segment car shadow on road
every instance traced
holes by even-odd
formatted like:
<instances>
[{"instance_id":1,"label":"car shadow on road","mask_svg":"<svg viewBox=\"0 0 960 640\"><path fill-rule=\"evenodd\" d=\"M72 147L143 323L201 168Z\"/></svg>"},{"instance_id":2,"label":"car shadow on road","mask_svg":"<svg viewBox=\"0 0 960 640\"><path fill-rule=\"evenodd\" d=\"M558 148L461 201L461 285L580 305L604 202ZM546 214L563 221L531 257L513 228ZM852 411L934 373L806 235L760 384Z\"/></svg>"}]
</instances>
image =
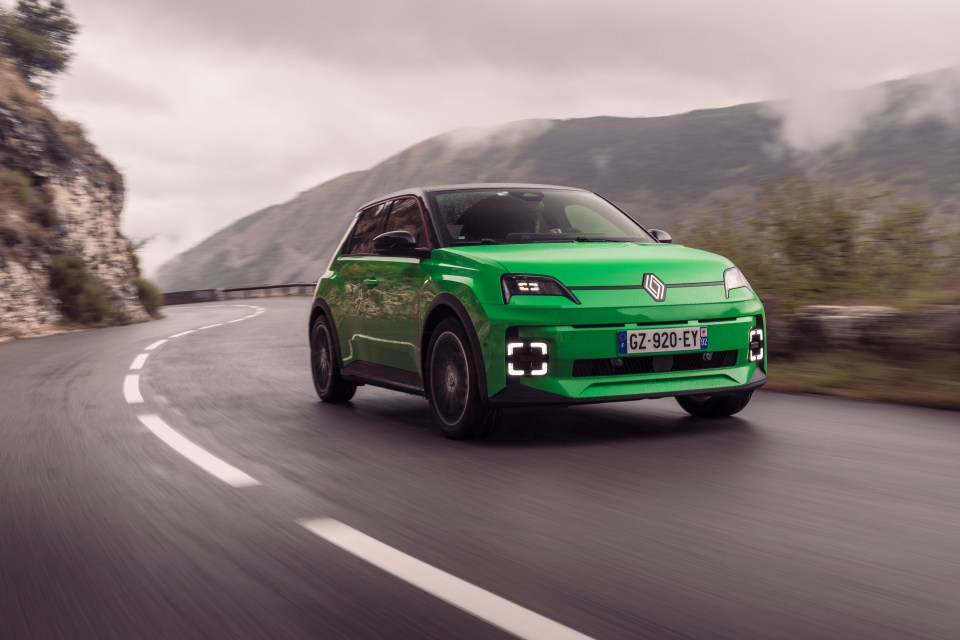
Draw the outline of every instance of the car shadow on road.
<instances>
[{"instance_id":1,"label":"car shadow on road","mask_svg":"<svg viewBox=\"0 0 960 640\"><path fill-rule=\"evenodd\" d=\"M495 433L480 443L492 446L529 446L533 447L603 443L608 442L681 438L714 434L754 436L754 428L750 421L735 416L721 419L704 419L682 414L670 414L637 406L621 407L591 407L516 409L505 412Z\"/></svg>"},{"instance_id":2,"label":"car shadow on road","mask_svg":"<svg viewBox=\"0 0 960 640\"><path fill-rule=\"evenodd\" d=\"M704 419L645 406L639 403L626 403L617 405L594 405L579 407L550 407L505 409L493 435L465 444L488 447L537 447L586 445L609 442L666 439L719 435L753 438L758 434L750 420L736 416L718 419ZM364 429L389 433L391 437L404 438L414 435L435 438L443 438L432 422L428 405L421 399L399 396L386 402L357 402L336 406L317 403L316 410L324 416L318 422L331 424L350 425L351 430Z\"/></svg>"}]
</instances>

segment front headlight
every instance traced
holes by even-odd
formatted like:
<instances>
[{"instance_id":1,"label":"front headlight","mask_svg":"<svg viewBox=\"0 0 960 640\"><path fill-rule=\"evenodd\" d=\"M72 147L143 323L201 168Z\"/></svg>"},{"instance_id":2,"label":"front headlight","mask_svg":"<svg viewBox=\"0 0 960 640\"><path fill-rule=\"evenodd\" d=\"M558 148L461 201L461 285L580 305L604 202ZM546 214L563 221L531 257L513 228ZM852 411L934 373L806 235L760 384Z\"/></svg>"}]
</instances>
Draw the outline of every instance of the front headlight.
<instances>
[{"instance_id":1,"label":"front headlight","mask_svg":"<svg viewBox=\"0 0 960 640\"><path fill-rule=\"evenodd\" d=\"M504 302L508 304L511 297L517 295L533 295L564 296L577 304L581 303L570 290L557 280L548 276L507 274L501 278Z\"/></svg>"},{"instance_id":2,"label":"front headlight","mask_svg":"<svg viewBox=\"0 0 960 640\"><path fill-rule=\"evenodd\" d=\"M751 288L746 278L738 268L734 267L725 270L723 276L726 297L729 298L730 291L737 288Z\"/></svg>"}]
</instances>

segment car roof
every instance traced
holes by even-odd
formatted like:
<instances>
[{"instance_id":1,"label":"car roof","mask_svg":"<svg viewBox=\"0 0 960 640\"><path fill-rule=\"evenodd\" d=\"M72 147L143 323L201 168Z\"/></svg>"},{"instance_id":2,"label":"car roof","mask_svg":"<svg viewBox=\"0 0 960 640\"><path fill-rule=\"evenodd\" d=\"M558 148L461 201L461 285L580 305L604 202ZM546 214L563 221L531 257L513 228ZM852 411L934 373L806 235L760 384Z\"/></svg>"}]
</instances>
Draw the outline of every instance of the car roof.
<instances>
[{"instance_id":1,"label":"car roof","mask_svg":"<svg viewBox=\"0 0 960 640\"><path fill-rule=\"evenodd\" d=\"M566 186L525 183L517 183L498 182L494 183L470 183L446 185L440 185L421 187L413 187L400 190L375 198L359 208L361 210L380 202L403 196L412 195L424 198L431 193L449 191L485 189L545 189L579 191L587 191L580 188Z\"/></svg>"}]
</instances>

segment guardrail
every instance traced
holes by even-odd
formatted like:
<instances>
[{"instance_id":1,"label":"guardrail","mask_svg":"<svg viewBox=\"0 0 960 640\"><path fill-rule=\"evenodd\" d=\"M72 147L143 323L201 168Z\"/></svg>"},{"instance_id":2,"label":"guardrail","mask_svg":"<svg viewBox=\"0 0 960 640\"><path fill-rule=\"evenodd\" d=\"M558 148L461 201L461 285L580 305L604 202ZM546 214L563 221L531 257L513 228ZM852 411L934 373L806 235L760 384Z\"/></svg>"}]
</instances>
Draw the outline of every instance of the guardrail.
<instances>
[{"instance_id":1,"label":"guardrail","mask_svg":"<svg viewBox=\"0 0 960 640\"><path fill-rule=\"evenodd\" d=\"M164 293L164 306L249 298L298 295L304 296L312 294L316 283L289 283L278 285L265 285L242 287L180 291Z\"/></svg>"}]
</instances>

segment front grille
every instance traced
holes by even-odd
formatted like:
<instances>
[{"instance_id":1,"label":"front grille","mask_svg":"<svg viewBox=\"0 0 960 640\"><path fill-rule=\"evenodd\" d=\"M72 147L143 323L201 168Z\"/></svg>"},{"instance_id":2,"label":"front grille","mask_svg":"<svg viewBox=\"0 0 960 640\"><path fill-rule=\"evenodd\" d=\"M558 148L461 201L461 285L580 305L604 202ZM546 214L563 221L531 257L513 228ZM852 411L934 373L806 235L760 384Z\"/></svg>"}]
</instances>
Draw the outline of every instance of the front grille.
<instances>
[{"instance_id":1,"label":"front grille","mask_svg":"<svg viewBox=\"0 0 960 640\"><path fill-rule=\"evenodd\" d=\"M639 356L617 358L583 359L574 361L573 377L591 377L629 375L710 369L734 366L737 360L737 350L687 353L670 355L661 355Z\"/></svg>"}]
</instances>

